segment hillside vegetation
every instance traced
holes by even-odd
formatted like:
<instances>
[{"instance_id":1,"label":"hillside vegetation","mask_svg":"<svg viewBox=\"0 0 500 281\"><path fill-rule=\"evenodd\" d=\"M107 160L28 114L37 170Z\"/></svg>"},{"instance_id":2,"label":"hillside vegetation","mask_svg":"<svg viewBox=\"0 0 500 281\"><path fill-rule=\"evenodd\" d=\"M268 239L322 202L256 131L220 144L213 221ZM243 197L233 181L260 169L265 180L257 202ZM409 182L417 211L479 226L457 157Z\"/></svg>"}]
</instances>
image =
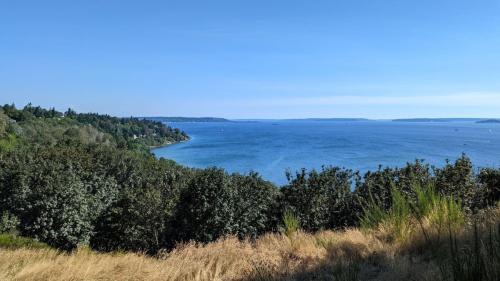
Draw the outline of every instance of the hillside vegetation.
<instances>
[{"instance_id":1,"label":"hillside vegetation","mask_svg":"<svg viewBox=\"0 0 500 281\"><path fill-rule=\"evenodd\" d=\"M278 187L255 174L230 174L219 168L197 169L186 168L166 159L155 159L147 149L152 146L187 140L186 134L157 122L132 118L119 118L95 114L79 114L71 110L63 113L29 105L21 109L6 104L0 111L0 236L0 280L314 280L498 280L500 228L496 205L500 197L500 169L474 169L470 159L464 155L438 169L418 160L400 168L381 168L364 174L342 167L324 167L320 170L302 170L287 174L288 184Z\"/></svg>"}]
</instances>

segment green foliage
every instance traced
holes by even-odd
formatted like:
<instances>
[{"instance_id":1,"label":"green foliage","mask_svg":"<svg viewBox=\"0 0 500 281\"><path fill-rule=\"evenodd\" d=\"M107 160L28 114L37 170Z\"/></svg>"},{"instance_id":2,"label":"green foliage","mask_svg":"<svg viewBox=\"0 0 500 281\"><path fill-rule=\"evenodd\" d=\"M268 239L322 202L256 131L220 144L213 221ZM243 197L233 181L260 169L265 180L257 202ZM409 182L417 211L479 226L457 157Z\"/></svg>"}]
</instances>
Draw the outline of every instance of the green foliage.
<instances>
[{"instance_id":1,"label":"green foliage","mask_svg":"<svg viewBox=\"0 0 500 281\"><path fill-rule=\"evenodd\" d=\"M23 248L36 249L40 249L49 248L49 246L43 243L31 238L22 237L11 234L0 234L0 249L18 249Z\"/></svg>"},{"instance_id":2,"label":"green foliage","mask_svg":"<svg viewBox=\"0 0 500 281\"><path fill-rule=\"evenodd\" d=\"M116 185L113 179L85 170L78 162L82 159L75 157L78 150L58 148L46 148L33 150L24 150L10 154L8 158L0 159L0 199L3 205L8 207L8 211L18 217L20 221L19 229L22 235L35 238L54 246L64 249L74 249L78 244L87 242L91 234L93 222L97 216L111 200L106 197L113 197Z\"/></svg>"},{"instance_id":3,"label":"green foliage","mask_svg":"<svg viewBox=\"0 0 500 281\"><path fill-rule=\"evenodd\" d=\"M182 169L171 162L164 160L156 161L153 157L145 159L138 158L131 161L118 160L117 172L125 169L128 173L116 175L118 181L122 187L116 201L107 208L96 221L95 232L89 243L93 248L103 251L130 250L153 253L172 244L170 232L177 231L170 228L174 208L178 203L179 191L184 189L186 184L184 180L189 177L190 170Z\"/></svg>"},{"instance_id":4,"label":"green foliage","mask_svg":"<svg viewBox=\"0 0 500 281\"><path fill-rule=\"evenodd\" d=\"M283 231L286 236L290 237L299 230L300 226L300 220L292 211L288 210L284 212L282 220L283 226Z\"/></svg>"},{"instance_id":5,"label":"green foliage","mask_svg":"<svg viewBox=\"0 0 500 281\"><path fill-rule=\"evenodd\" d=\"M149 188L147 189L128 189L120 194L119 199L102 214L97 220L95 230L95 234L90 241L90 245L95 249L103 251L126 250L154 253L161 249L163 245L163 239L162 235L165 230L165 224L164 209L161 193L157 189Z\"/></svg>"},{"instance_id":6,"label":"green foliage","mask_svg":"<svg viewBox=\"0 0 500 281\"><path fill-rule=\"evenodd\" d=\"M182 192L176 210L172 228L176 233L176 241L183 241L194 240L202 242L209 242L228 234L235 234L241 237L255 237L259 234L269 231L274 228L272 214L274 210L277 191L273 185L263 180L255 173L244 175L235 174L229 175L220 169L211 168L198 171L192 177L187 186Z\"/></svg>"},{"instance_id":7,"label":"green foliage","mask_svg":"<svg viewBox=\"0 0 500 281\"><path fill-rule=\"evenodd\" d=\"M381 205L380 203L375 202L375 200L370 201L364 204L362 216L360 218L360 225L363 230L368 230L377 228L381 223L387 219L388 215L385 209Z\"/></svg>"},{"instance_id":8,"label":"green foliage","mask_svg":"<svg viewBox=\"0 0 500 281\"><path fill-rule=\"evenodd\" d=\"M496 169L489 168L485 168L480 171L478 178L482 188L483 193L481 199L481 205L494 206L500 199L500 170Z\"/></svg>"},{"instance_id":9,"label":"green foliage","mask_svg":"<svg viewBox=\"0 0 500 281\"><path fill-rule=\"evenodd\" d=\"M109 137L113 137L113 142L120 147L132 149L140 149L144 150L151 146L159 146L185 140L189 138L185 133L178 129L171 128L159 122L144 119L132 118L122 118L112 117L108 115L101 115L93 113L79 114L70 109L64 114L55 110L54 108L48 110L28 104L21 110L16 109L15 105L5 105L1 108L5 115L14 120L21 123L25 129L28 129L28 138L33 141L30 137L34 136L38 137L38 142L44 144L53 144L53 142L61 140L60 134L66 135L71 140L77 140L82 143L109 141ZM48 134L54 137L47 139ZM53 131L47 134L47 130ZM45 135L39 133L44 131ZM1 131L1 121L0 123L0 133Z\"/></svg>"},{"instance_id":10,"label":"green foliage","mask_svg":"<svg viewBox=\"0 0 500 281\"><path fill-rule=\"evenodd\" d=\"M34 108L30 103L21 110L16 109L15 104L9 105L7 104L2 107L4 113L12 119L18 122L36 118L54 118L61 117L62 113L58 112L53 108L49 109L45 109L38 106Z\"/></svg>"},{"instance_id":11,"label":"green foliage","mask_svg":"<svg viewBox=\"0 0 500 281\"><path fill-rule=\"evenodd\" d=\"M7 211L4 211L1 216L0 219L0 234L15 234L17 233L17 229L19 225L19 219L15 216L11 214Z\"/></svg>"},{"instance_id":12,"label":"green foliage","mask_svg":"<svg viewBox=\"0 0 500 281\"><path fill-rule=\"evenodd\" d=\"M70 110L69 109L66 115L69 118L77 120L80 124L87 124L92 126L101 131L112 135L117 143L122 146L130 148L138 147L136 145L142 145L147 147L154 146L159 146L185 140L187 140L188 136L180 130L165 126L160 122L145 119L131 118L119 118L91 113L83 114L77 114Z\"/></svg>"},{"instance_id":13,"label":"green foliage","mask_svg":"<svg viewBox=\"0 0 500 281\"><path fill-rule=\"evenodd\" d=\"M377 202L373 200L366 205L364 212L360 219L360 225L364 230L377 229L381 229L391 235L395 240L404 242L410 238L414 229L413 224L418 222L423 233L427 240L430 241L430 234L434 235L438 242L441 239L443 232L447 227L455 231L461 228L465 221L465 216L460 201L448 196L444 196L437 193L432 185L423 188L419 186L412 187L412 193L416 194L416 199L406 197L394 187L391 192L391 206L387 211Z\"/></svg>"},{"instance_id":14,"label":"green foliage","mask_svg":"<svg viewBox=\"0 0 500 281\"><path fill-rule=\"evenodd\" d=\"M180 241L197 240L195 241L208 242L213 241L224 235L236 233L235 225L234 198L235 193L230 184L229 176L221 169L212 168L200 171L191 179L186 189L182 192L179 204L176 211L177 234Z\"/></svg>"},{"instance_id":15,"label":"green foliage","mask_svg":"<svg viewBox=\"0 0 500 281\"><path fill-rule=\"evenodd\" d=\"M4 137L0 139L0 153L3 152L7 152L11 151L17 146L18 142L17 137L13 134L9 134Z\"/></svg>"},{"instance_id":16,"label":"green foliage","mask_svg":"<svg viewBox=\"0 0 500 281\"><path fill-rule=\"evenodd\" d=\"M395 189L402 193L405 198L415 199L415 195L414 186L427 186L433 184L435 180L432 175L431 168L420 160L411 163L407 163L405 167L401 168L385 168L379 167L379 170L373 172L369 171L364 175L364 180L355 191L355 195L357 199L357 206L358 216L362 215L367 205L373 205L374 201L382 210L388 210L392 204L392 195L391 190Z\"/></svg>"},{"instance_id":17,"label":"green foliage","mask_svg":"<svg viewBox=\"0 0 500 281\"><path fill-rule=\"evenodd\" d=\"M411 211L410 202L402 195L403 194L394 187L391 191L391 196L392 202L389 210L384 210L380 203L376 202L375 199L365 208L364 213L360 220L363 229L382 228L390 233L396 241L406 241L409 237L411 233Z\"/></svg>"},{"instance_id":18,"label":"green foliage","mask_svg":"<svg viewBox=\"0 0 500 281\"><path fill-rule=\"evenodd\" d=\"M398 190L394 189L392 192L392 206L389 212L389 220L384 223L388 223L386 225L393 234L398 241L406 241L411 234L412 227L411 226L411 213L410 204L406 198Z\"/></svg>"},{"instance_id":19,"label":"green foliage","mask_svg":"<svg viewBox=\"0 0 500 281\"><path fill-rule=\"evenodd\" d=\"M12 120L11 120L4 114L2 109L0 107L0 153L10 151L14 149L18 143L17 136L13 133L14 129L14 125L12 124Z\"/></svg>"},{"instance_id":20,"label":"green foliage","mask_svg":"<svg viewBox=\"0 0 500 281\"><path fill-rule=\"evenodd\" d=\"M255 238L259 235L276 228L276 222L274 217L278 208L276 201L279 192L275 186L269 182L265 181L256 173L252 173L245 175L234 174L230 176L231 184L235 192L234 199L236 232L240 238L246 237Z\"/></svg>"},{"instance_id":21,"label":"green foliage","mask_svg":"<svg viewBox=\"0 0 500 281\"><path fill-rule=\"evenodd\" d=\"M411 203L414 216L419 223L422 231L429 243L431 241L429 236L433 234L435 240L439 243L443 235L446 228L449 228L456 231L464 225L465 217L461 202L450 196L443 196L438 194L433 186L428 186L424 188L418 187L414 188L418 199Z\"/></svg>"},{"instance_id":22,"label":"green foliage","mask_svg":"<svg viewBox=\"0 0 500 281\"><path fill-rule=\"evenodd\" d=\"M467 208L472 208L474 202L477 186L475 182L471 160L463 154L459 159L456 160L454 164L448 163L441 169L435 169L436 179L436 190L442 195L452 196L457 199L460 199L463 205Z\"/></svg>"},{"instance_id":23,"label":"green foliage","mask_svg":"<svg viewBox=\"0 0 500 281\"><path fill-rule=\"evenodd\" d=\"M303 169L293 177L290 173L288 175L289 183L281 189L283 195L282 210L290 209L297 214L304 229L313 231L321 229L332 228L340 228L353 225L354 221L352 214L353 199L351 191L351 187L357 176L353 171L335 167L324 168L319 172L314 170L307 172Z\"/></svg>"}]
</instances>

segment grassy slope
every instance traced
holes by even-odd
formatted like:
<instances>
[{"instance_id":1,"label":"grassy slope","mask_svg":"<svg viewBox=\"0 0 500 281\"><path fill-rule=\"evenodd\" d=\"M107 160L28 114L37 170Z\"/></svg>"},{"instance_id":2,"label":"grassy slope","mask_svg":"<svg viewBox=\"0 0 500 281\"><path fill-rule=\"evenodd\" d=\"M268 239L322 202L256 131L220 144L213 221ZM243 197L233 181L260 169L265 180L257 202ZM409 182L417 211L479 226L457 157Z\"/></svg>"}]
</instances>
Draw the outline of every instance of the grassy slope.
<instances>
[{"instance_id":1,"label":"grassy slope","mask_svg":"<svg viewBox=\"0 0 500 281\"><path fill-rule=\"evenodd\" d=\"M426 242L418 226L414 224L412 237L406 242L391 240L387 232L378 230L368 233L355 229L343 231L325 231L314 234L307 234L299 231L290 235L272 234L265 235L252 242L239 240L231 236L206 245L187 244L178 246L174 251L157 258L129 253L101 254L85 249L81 249L71 254L65 254L49 249L32 249L0 250L0 280L49 280L53 281L72 280L246 280L418 280L459 280L449 278L457 269L451 268L455 265L450 258L448 234L438 237L434 236L431 242ZM478 232L474 232L472 227L466 227L456 236L459 249L469 249L453 256L469 259L474 263L474 242L479 240L479 244L490 243L491 238L490 229L480 227ZM493 279L497 277L500 260L497 252L497 261L490 257L482 260L482 269L491 272ZM487 215L496 223L499 222L498 209ZM487 247L498 247L498 233L492 237L495 244ZM485 249L481 248L478 255L482 255Z\"/></svg>"},{"instance_id":2,"label":"grassy slope","mask_svg":"<svg viewBox=\"0 0 500 281\"><path fill-rule=\"evenodd\" d=\"M235 238L228 238L203 246L192 244L181 246L164 257L159 259L133 254L98 254L84 249L70 255L62 254L52 250L32 250L28 249L8 250L0 250L0 280L140 280L241 280L265 277L277 277L284 273L294 273L297 269L319 270L318 275L322 269L316 267L323 264L344 259L352 253L362 256L369 256L373 251L383 251L383 244L365 236L358 231L353 230L342 233L325 232L314 235L299 233L291 239L281 235L265 235L253 243L241 241ZM331 257L332 250L337 253L335 257Z\"/></svg>"}]
</instances>

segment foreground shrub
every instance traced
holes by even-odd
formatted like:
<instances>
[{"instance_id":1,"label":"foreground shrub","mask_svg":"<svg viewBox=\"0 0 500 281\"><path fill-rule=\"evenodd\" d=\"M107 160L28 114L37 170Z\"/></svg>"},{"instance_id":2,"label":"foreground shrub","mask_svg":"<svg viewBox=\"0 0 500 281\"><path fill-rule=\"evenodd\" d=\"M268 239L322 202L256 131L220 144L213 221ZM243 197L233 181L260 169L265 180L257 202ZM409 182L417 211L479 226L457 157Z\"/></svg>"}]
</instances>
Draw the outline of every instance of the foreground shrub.
<instances>
[{"instance_id":1,"label":"foreground shrub","mask_svg":"<svg viewBox=\"0 0 500 281\"><path fill-rule=\"evenodd\" d=\"M312 170L308 172L304 169L294 175L287 173L289 183L281 189L283 195L282 200L282 210L290 210L298 216L302 229L309 231L316 231L322 229L329 229L342 228L354 225L355 215L353 212L353 199L351 188L357 179L357 174L350 170L333 167L323 167L321 171Z\"/></svg>"},{"instance_id":2,"label":"foreground shrub","mask_svg":"<svg viewBox=\"0 0 500 281\"><path fill-rule=\"evenodd\" d=\"M482 201L479 207L490 206L494 206L500 199L500 170L490 168L486 168L481 170L478 176L479 182L482 186L482 191L484 192L482 197Z\"/></svg>"},{"instance_id":3,"label":"foreground shrub","mask_svg":"<svg viewBox=\"0 0 500 281\"><path fill-rule=\"evenodd\" d=\"M117 201L107 208L97 220L94 234L90 240L90 244L92 248L102 251L112 251L121 250L143 252L151 254L155 254L158 250L164 247L165 217L164 207L162 197L158 190L149 188L142 189L136 188L123 190L118 196Z\"/></svg>"},{"instance_id":4,"label":"foreground shrub","mask_svg":"<svg viewBox=\"0 0 500 281\"><path fill-rule=\"evenodd\" d=\"M231 234L236 232L234 212L234 191L231 187L229 177L222 169L213 168L198 172L194 178L189 182L187 187L181 194L180 200L176 211L175 230L178 241L185 241L194 240L202 242L208 242L213 241L224 235Z\"/></svg>"},{"instance_id":5,"label":"foreground shrub","mask_svg":"<svg viewBox=\"0 0 500 281\"><path fill-rule=\"evenodd\" d=\"M289 237L290 237L299 230L300 226L300 222L298 217L290 211L288 210L289 211L285 211L285 212L282 219L283 223L282 230L285 235Z\"/></svg>"},{"instance_id":6,"label":"foreground shrub","mask_svg":"<svg viewBox=\"0 0 500 281\"><path fill-rule=\"evenodd\" d=\"M467 209L472 209L475 203L476 195L478 188L475 183L473 167L470 159L467 156L463 155L453 163L448 163L442 168L435 168L436 186L436 191L443 196L451 196L461 201L462 205Z\"/></svg>"},{"instance_id":7,"label":"foreground shrub","mask_svg":"<svg viewBox=\"0 0 500 281\"><path fill-rule=\"evenodd\" d=\"M366 230L375 229L382 231L397 241L406 241L410 236L412 228L410 202L397 190L394 187L391 192L392 200L392 205L388 211L384 210L380 203L374 199L368 203L364 210L364 214L361 218L361 227Z\"/></svg>"},{"instance_id":8,"label":"foreground shrub","mask_svg":"<svg viewBox=\"0 0 500 281\"><path fill-rule=\"evenodd\" d=\"M446 230L455 232L462 228L465 222L465 215L460 200L456 200L452 197L440 196L435 190L433 186L429 186L425 188L416 187L415 191L417 198L415 202L411 204L414 218L418 221L421 230L427 241L437 240L437 244L448 231Z\"/></svg>"},{"instance_id":9,"label":"foreground shrub","mask_svg":"<svg viewBox=\"0 0 500 281\"><path fill-rule=\"evenodd\" d=\"M255 173L244 175L235 174L229 175L222 169L212 168L198 171L181 193L175 214L175 218L172 227L176 241L186 241L193 240L206 243L228 234L237 234L240 238L247 237L254 238L258 235L275 228L273 214L278 193L274 185L265 181Z\"/></svg>"},{"instance_id":10,"label":"foreground shrub","mask_svg":"<svg viewBox=\"0 0 500 281\"><path fill-rule=\"evenodd\" d=\"M11 234L0 234L0 249L40 249L49 248L49 246L45 244L34 239L30 238L23 237Z\"/></svg>"},{"instance_id":11,"label":"foreground shrub","mask_svg":"<svg viewBox=\"0 0 500 281\"><path fill-rule=\"evenodd\" d=\"M389 210L386 210L374 199L366 205L363 216L360 219L361 227L366 230L375 230L381 232L389 239L393 239L403 243L411 240L416 233L418 229L422 232L427 242L431 242L436 238L439 242L443 235L445 230L458 231L464 224L465 220L465 216L460 202L451 197L439 195L431 185L424 188L418 187L413 187L413 192L417 195L415 200L404 197L401 192L393 188L391 192L392 201ZM417 223L420 227L416 228Z\"/></svg>"},{"instance_id":12,"label":"foreground shrub","mask_svg":"<svg viewBox=\"0 0 500 281\"><path fill-rule=\"evenodd\" d=\"M115 182L111 179L102 175L86 172L78 163L79 159L68 158L66 153L77 152L77 150L57 148L49 148L45 149L38 149L34 152L23 150L12 152L8 158L0 158L0 194L1 208L18 218L19 222L18 228L22 236L31 237L55 247L67 250L74 249L77 245L88 243L96 218L114 196Z\"/></svg>"}]
</instances>

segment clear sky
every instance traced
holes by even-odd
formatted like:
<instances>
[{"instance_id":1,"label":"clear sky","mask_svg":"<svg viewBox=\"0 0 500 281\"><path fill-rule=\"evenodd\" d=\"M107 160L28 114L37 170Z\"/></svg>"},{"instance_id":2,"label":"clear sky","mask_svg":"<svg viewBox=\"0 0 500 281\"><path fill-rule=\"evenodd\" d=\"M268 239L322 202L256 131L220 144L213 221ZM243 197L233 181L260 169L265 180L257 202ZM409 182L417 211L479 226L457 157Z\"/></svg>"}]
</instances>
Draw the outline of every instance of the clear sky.
<instances>
[{"instance_id":1,"label":"clear sky","mask_svg":"<svg viewBox=\"0 0 500 281\"><path fill-rule=\"evenodd\" d=\"M372 118L423 117L500 117L500 1L381 0L311 1L275 0L229 1L127 1L121 0L47 1L0 0L0 103L35 104L62 110L71 107L79 111L101 112L121 116L217 116L231 118L365 117Z\"/></svg>"}]
</instances>

